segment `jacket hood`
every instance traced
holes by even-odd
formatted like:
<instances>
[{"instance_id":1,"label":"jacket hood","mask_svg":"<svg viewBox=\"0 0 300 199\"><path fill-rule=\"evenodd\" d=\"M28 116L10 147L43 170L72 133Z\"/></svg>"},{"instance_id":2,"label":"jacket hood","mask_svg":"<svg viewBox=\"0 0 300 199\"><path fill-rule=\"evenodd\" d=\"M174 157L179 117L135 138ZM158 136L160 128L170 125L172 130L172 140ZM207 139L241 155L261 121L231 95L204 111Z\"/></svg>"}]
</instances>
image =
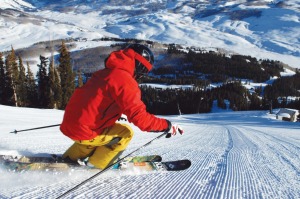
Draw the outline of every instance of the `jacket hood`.
<instances>
[{"instance_id":1,"label":"jacket hood","mask_svg":"<svg viewBox=\"0 0 300 199\"><path fill-rule=\"evenodd\" d=\"M120 69L128 71L132 76L134 75L135 65L135 55L136 53L131 49L124 49L126 50L121 50L112 52L107 59L105 65L106 68L111 69Z\"/></svg>"}]
</instances>

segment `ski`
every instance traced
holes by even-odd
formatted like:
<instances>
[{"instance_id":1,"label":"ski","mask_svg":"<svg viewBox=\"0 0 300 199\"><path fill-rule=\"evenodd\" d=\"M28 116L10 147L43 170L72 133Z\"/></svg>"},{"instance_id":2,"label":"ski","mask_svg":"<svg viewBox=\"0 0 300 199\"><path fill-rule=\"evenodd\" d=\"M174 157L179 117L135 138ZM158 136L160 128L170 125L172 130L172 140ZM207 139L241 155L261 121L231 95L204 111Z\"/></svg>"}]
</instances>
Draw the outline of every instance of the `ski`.
<instances>
[{"instance_id":1,"label":"ski","mask_svg":"<svg viewBox=\"0 0 300 199\"><path fill-rule=\"evenodd\" d=\"M60 155L48 154L44 155L46 156L22 156L4 155L0 155L0 163L5 169L13 171L17 171L38 170L65 170L70 169L83 168L85 167L76 162L64 162L64 161ZM148 162L159 162L162 160L161 156L157 155L147 155L145 156L138 156L128 157L123 160L124 161L129 163ZM113 168L113 169L117 169L119 168L119 164L115 164Z\"/></svg>"},{"instance_id":2,"label":"ski","mask_svg":"<svg viewBox=\"0 0 300 199\"><path fill-rule=\"evenodd\" d=\"M69 163L63 162L60 156L38 157L18 156L0 155L0 163L6 170L18 172L29 171L57 171L80 170L99 170L90 167L81 165L76 163ZM132 171L133 173L137 173L153 171L179 171L187 169L191 166L191 160L162 161L161 156L157 155L149 155L147 156L135 156L126 158L119 163L115 164L111 167L111 170L122 171Z\"/></svg>"},{"instance_id":3,"label":"ski","mask_svg":"<svg viewBox=\"0 0 300 199\"><path fill-rule=\"evenodd\" d=\"M125 164L121 162L120 165L119 170L123 170L137 172L137 171L141 172L146 171L179 171L188 169L191 165L191 161L186 159L182 160L169 161L155 162L139 162L135 163L131 162L125 163Z\"/></svg>"}]
</instances>

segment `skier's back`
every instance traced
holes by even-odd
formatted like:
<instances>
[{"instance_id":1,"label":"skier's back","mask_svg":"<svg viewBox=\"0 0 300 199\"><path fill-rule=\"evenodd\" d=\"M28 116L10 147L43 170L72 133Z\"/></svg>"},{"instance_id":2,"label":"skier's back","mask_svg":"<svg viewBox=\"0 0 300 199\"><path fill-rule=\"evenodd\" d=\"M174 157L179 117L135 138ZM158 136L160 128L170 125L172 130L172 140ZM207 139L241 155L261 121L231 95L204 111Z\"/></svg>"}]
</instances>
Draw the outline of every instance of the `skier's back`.
<instances>
[{"instance_id":1,"label":"skier's back","mask_svg":"<svg viewBox=\"0 0 300 199\"><path fill-rule=\"evenodd\" d=\"M137 44L133 44L124 49L113 52L108 57L105 62L105 69L95 72L90 80L83 86L75 91L66 108L64 118L61 127L61 131L76 142L63 154L63 158L73 161L89 157L88 161L88 165L103 169L108 165L125 150L133 136L133 131L129 125L116 123L122 114L126 115L129 121L144 131L153 132L159 132L170 131L174 134L184 132L176 125L172 125L170 121L156 117L146 111L146 107L141 100L141 92L135 79L151 71L154 60L153 54L150 49L143 45Z\"/></svg>"}]
</instances>

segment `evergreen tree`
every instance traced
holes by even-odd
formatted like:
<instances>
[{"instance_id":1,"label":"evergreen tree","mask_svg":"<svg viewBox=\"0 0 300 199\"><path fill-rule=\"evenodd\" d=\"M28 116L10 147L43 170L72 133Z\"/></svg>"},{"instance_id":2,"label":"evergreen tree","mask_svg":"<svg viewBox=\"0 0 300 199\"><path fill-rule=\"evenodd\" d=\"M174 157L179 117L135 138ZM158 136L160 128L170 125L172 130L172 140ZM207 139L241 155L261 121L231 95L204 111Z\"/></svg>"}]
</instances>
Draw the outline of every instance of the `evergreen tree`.
<instances>
[{"instance_id":1,"label":"evergreen tree","mask_svg":"<svg viewBox=\"0 0 300 199\"><path fill-rule=\"evenodd\" d=\"M262 104L261 100L260 100L258 95L255 93L251 93L253 94L249 95L250 103L249 109L252 110L260 110L262 108Z\"/></svg>"},{"instance_id":2,"label":"evergreen tree","mask_svg":"<svg viewBox=\"0 0 300 199\"><path fill-rule=\"evenodd\" d=\"M5 97L6 95L5 104L7 105L18 106L17 101L17 96L16 89L18 82L18 66L16 60L16 56L13 47L11 53L8 54L5 61L6 71L5 78L6 76L5 85Z\"/></svg>"},{"instance_id":3,"label":"evergreen tree","mask_svg":"<svg viewBox=\"0 0 300 199\"><path fill-rule=\"evenodd\" d=\"M3 59L3 55L0 51L0 104L4 104L5 102L5 97L6 99L5 92L5 84L6 86L5 79L6 79L5 68Z\"/></svg>"},{"instance_id":4,"label":"evergreen tree","mask_svg":"<svg viewBox=\"0 0 300 199\"><path fill-rule=\"evenodd\" d=\"M61 99L62 92L61 91L60 81L58 72L54 65L54 62L53 57L49 65L49 71L48 75L49 79L49 85L50 89L49 94L49 108L56 108L60 107Z\"/></svg>"},{"instance_id":5,"label":"evergreen tree","mask_svg":"<svg viewBox=\"0 0 300 199\"><path fill-rule=\"evenodd\" d=\"M18 88L20 83L19 76L19 69L17 61L17 57L15 53L15 51L12 47L11 53L9 57L10 60L9 61L11 65L12 73L12 81L14 96L13 96L14 98L15 106L19 106L18 93Z\"/></svg>"},{"instance_id":6,"label":"evergreen tree","mask_svg":"<svg viewBox=\"0 0 300 199\"><path fill-rule=\"evenodd\" d=\"M74 72L73 74L71 63L71 59L70 54L66 46L64 41L63 41L60 49L59 50L60 54L59 61L59 68L61 84L62 94L61 109L64 109L66 106L69 100L75 89L75 82L74 84L75 79Z\"/></svg>"},{"instance_id":7,"label":"evergreen tree","mask_svg":"<svg viewBox=\"0 0 300 199\"><path fill-rule=\"evenodd\" d=\"M82 87L83 85L83 79L82 74L80 70L79 69L77 73L78 79L78 83L77 87Z\"/></svg>"},{"instance_id":8,"label":"evergreen tree","mask_svg":"<svg viewBox=\"0 0 300 199\"><path fill-rule=\"evenodd\" d=\"M18 79L19 83L17 88L18 98L18 104L21 106L27 106L28 102L27 101L27 91L26 86L27 82L26 81L26 77L25 68L23 64L22 58L19 55L19 77Z\"/></svg>"},{"instance_id":9,"label":"evergreen tree","mask_svg":"<svg viewBox=\"0 0 300 199\"><path fill-rule=\"evenodd\" d=\"M60 77L58 70L55 67L54 72L54 77L56 81L55 82L55 86L54 99L57 105L57 107L55 108L57 108L61 107L62 95L62 91Z\"/></svg>"},{"instance_id":10,"label":"evergreen tree","mask_svg":"<svg viewBox=\"0 0 300 199\"><path fill-rule=\"evenodd\" d=\"M39 107L44 107L42 108L48 107L49 103L49 94L50 90L49 85L49 79L47 73L47 64L48 60L46 57L42 56L40 56L40 64L38 64L38 68L39 68L37 75L38 83L38 87L37 91L38 95L38 101Z\"/></svg>"},{"instance_id":11,"label":"evergreen tree","mask_svg":"<svg viewBox=\"0 0 300 199\"><path fill-rule=\"evenodd\" d=\"M34 76L32 72L28 63L27 61L27 67L26 82L27 82L26 86L27 98L28 106L31 107L36 107L37 105L37 86L35 82Z\"/></svg>"}]
</instances>

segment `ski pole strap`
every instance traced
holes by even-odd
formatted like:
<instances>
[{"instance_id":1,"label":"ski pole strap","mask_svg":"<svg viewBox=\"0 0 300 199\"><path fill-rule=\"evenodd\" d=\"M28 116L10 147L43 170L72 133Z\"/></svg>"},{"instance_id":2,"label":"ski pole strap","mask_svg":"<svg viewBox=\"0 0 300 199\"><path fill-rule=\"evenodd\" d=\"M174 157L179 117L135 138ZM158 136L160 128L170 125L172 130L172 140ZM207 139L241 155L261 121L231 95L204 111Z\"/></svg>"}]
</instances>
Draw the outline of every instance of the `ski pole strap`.
<instances>
[{"instance_id":1,"label":"ski pole strap","mask_svg":"<svg viewBox=\"0 0 300 199\"><path fill-rule=\"evenodd\" d=\"M111 168L116 164L117 164L121 162L126 158L130 156L141 149L149 145L154 141L166 135L168 133L166 132L163 133L140 147L128 154L117 161L116 162L109 165L105 168L92 176L89 178L83 181L79 184L70 189L58 197L57 198L57 199L61 199L62 198L70 193L83 185L93 179L102 174Z\"/></svg>"},{"instance_id":2,"label":"ski pole strap","mask_svg":"<svg viewBox=\"0 0 300 199\"><path fill-rule=\"evenodd\" d=\"M22 132L27 131L40 129L53 127L60 126L60 124L56 124L56 125L45 126L33 128L20 130L15 130L9 133L12 133L17 134L18 132Z\"/></svg>"}]
</instances>

